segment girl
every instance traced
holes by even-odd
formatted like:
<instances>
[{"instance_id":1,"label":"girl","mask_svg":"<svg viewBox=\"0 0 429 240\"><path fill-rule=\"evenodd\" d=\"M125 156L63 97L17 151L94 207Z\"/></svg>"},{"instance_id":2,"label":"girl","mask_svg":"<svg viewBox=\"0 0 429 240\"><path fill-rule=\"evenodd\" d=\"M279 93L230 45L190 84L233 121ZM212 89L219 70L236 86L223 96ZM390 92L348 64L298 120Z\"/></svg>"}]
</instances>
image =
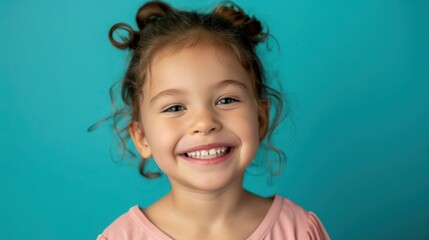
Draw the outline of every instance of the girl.
<instances>
[{"instance_id":1,"label":"girl","mask_svg":"<svg viewBox=\"0 0 429 240\"><path fill-rule=\"evenodd\" d=\"M146 3L138 10L136 19L139 30L135 31L128 25L122 23L114 25L110 31L110 40L118 49L131 49L132 57L122 84L122 97L126 108L116 112L113 117L117 121L129 107L131 114L127 129L141 157L140 172L149 179L159 174L144 171L146 160L153 157L159 167L167 176L171 184L171 191L164 197L144 210L136 205L105 229L97 239L329 239L327 232L315 214L305 210L291 201L278 195L270 198L262 198L245 190L242 185L245 170L255 157L261 141L270 136L279 119L280 113L273 117L274 121L270 123L269 119L270 106L281 105L279 93L265 85L263 68L255 51L257 44L264 41L267 36L258 20L245 14L238 6L232 3L221 4L212 12L207 14L177 10L162 2L155 1ZM118 29L129 32L129 38L119 42L113 38L113 33ZM280 164L284 160L283 153L269 144L269 149L274 149L279 157Z\"/></svg>"}]
</instances>

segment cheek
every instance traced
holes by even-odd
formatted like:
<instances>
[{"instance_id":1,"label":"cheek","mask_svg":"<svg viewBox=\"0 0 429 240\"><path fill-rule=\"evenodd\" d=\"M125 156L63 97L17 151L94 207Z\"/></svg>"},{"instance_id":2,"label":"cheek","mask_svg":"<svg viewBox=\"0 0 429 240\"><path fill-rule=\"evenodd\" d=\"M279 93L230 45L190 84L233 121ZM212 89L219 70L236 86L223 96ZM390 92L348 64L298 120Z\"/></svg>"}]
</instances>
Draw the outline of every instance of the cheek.
<instances>
[{"instance_id":1,"label":"cheek","mask_svg":"<svg viewBox=\"0 0 429 240\"><path fill-rule=\"evenodd\" d=\"M259 131L258 122L256 118L248 122L248 125L246 130L247 134L245 136L247 139L247 143L249 144L249 148L251 148L255 154L259 146Z\"/></svg>"},{"instance_id":2,"label":"cheek","mask_svg":"<svg viewBox=\"0 0 429 240\"><path fill-rule=\"evenodd\" d=\"M235 120L236 122L234 125L232 129L234 129L241 139L242 143L250 153L256 152L258 147L259 147L259 131L258 118L257 114L252 111L247 111L240 114L241 117Z\"/></svg>"},{"instance_id":3,"label":"cheek","mask_svg":"<svg viewBox=\"0 0 429 240\"><path fill-rule=\"evenodd\" d=\"M161 160L165 159L167 156L171 156L173 153L179 137L178 129L175 125L170 122L168 124L160 120L152 121L146 121L146 125L144 125L148 143L151 149L153 157L157 163Z\"/></svg>"},{"instance_id":4,"label":"cheek","mask_svg":"<svg viewBox=\"0 0 429 240\"><path fill-rule=\"evenodd\" d=\"M255 158L258 151L259 145L259 140L258 127L257 120L251 119L250 118L244 123L242 123L237 130L238 132L236 133L241 135L240 137L242 142L240 154L243 166L248 166L254 159Z\"/></svg>"}]
</instances>

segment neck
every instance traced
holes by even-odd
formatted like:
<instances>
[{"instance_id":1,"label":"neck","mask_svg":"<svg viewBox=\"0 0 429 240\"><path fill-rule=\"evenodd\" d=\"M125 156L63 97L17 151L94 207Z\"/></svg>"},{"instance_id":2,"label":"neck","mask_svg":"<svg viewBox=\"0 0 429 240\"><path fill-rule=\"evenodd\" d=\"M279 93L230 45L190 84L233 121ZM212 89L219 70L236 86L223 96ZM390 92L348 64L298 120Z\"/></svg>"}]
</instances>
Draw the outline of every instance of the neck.
<instances>
[{"instance_id":1,"label":"neck","mask_svg":"<svg viewBox=\"0 0 429 240\"><path fill-rule=\"evenodd\" d=\"M242 178L235 184L229 185L227 188L216 191L195 191L182 186L176 186L172 182L172 190L164 199L171 208L171 213L179 220L191 221L198 225L207 226L221 224L232 220L238 217L244 208L246 200L249 194L242 186Z\"/></svg>"}]
</instances>

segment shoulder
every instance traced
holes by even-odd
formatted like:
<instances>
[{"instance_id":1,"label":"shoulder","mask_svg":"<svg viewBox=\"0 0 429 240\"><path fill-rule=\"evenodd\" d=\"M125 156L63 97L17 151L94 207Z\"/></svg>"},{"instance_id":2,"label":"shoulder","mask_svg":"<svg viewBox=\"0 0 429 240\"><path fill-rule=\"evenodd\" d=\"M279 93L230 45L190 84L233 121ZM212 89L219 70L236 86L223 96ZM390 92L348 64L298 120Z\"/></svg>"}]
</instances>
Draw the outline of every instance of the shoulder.
<instances>
[{"instance_id":1,"label":"shoulder","mask_svg":"<svg viewBox=\"0 0 429 240\"><path fill-rule=\"evenodd\" d=\"M282 203L281 204L279 208L278 217L277 221L284 223L286 223L297 226L302 227L306 225L311 213L300 206L291 200L280 196L275 197L279 199L278 201Z\"/></svg>"},{"instance_id":2,"label":"shoulder","mask_svg":"<svg viewBox=\"0 0 429 240\"><path fill-rule=\"evenodd\" d=\"M264 239L318 239L323 240L330 239L323 225L316 215L315 213L306 210L291 200L280 196L276 195L272 206L264 221L270 223L270 227L268 228Z\"/></svg>"},{"instance_id":3,"label":"shoulder","mask_svg":"<svg viewBox=\"0 0 429 240\"><path fill-rule=\"evenodd\" d=\"M141 211L140 207L136 205L130 208L128 212L125 213L119 217L106 228L97 238L97 240L112 240L119 239L123 240L140 239L154 239L153 233L151 230L151 223L144 215Z\"/></svg>"}]
</instances>

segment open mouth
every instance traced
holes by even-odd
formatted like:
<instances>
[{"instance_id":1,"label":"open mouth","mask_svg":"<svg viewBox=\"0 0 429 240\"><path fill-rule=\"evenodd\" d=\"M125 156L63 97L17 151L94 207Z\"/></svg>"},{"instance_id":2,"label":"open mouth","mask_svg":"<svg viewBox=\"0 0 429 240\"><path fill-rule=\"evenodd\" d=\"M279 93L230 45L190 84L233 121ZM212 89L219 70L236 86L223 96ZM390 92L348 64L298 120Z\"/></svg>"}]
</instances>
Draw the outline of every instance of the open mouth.
<instances>
[{"instance_id":1,"label":"open mouth","mask_svg":"<svg viewBox=\"0 0 429 240\"><path fill-rule=\"evenodd\" d=\"M188 158L199 159L212 159L220 157L230 153L231 149L231 147L216 147L218 148L214 148L205 150L201 150L184 153L183 155Z\"/></svg>"}]
</instances>

